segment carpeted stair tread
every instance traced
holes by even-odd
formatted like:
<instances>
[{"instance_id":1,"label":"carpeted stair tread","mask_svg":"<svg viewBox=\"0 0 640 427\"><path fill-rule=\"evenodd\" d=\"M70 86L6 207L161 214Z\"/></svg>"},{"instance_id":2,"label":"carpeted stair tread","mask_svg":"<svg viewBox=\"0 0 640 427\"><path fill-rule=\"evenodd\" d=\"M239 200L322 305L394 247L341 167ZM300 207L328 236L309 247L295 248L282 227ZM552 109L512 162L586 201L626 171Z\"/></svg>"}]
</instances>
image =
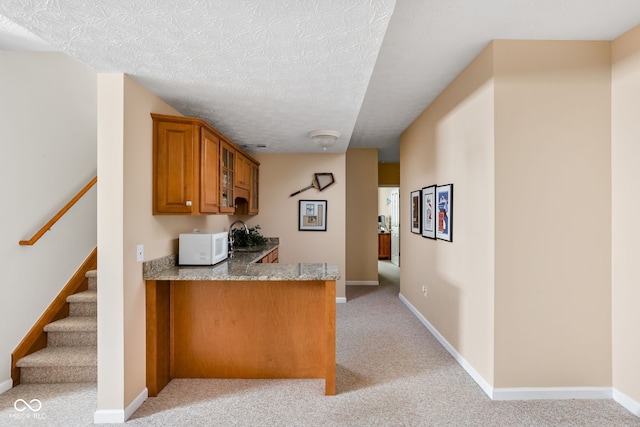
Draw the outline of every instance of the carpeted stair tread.
<instances>
[{"instance_id":1,"label":"carpeted stair tread","mask_svg":"<svg viewBox=\"0 0 640 427\"><path fill-rule=\"evenodd\" d=\"M64 366L68 367L93 366L97 366L97 349L94 347L47 347L22 358L17 362L16 366L21 368L38 367Z\"/></svg>"},{"instance_id":2,"label":"carpeted stair tread","mask_svg":"<svg viewBox=\"0 0 640 427\"><path fill-rule=\"evenodd\" d=\"M88 290L81 292L68 296L66 300L69 303L90 303L97 302L97 290Z\"/></svg>"},{"instance_id":3,"label":"carpeted stair tread","mask_svg":"<svg viewBox=\"0 0 640 427\"><path fill-rule=\"evenodd\" d=\"M97 317L67 317L48 324L44 328L44 332L55 332L64 331L73 332L88 331L93 332L97 331Z\"/></svg>"},{"instance_id":4,"label":"carpeted stair tread","mask_svg":"<svg viewBox=\"0 0 640 427\"><path fill-rule=\"evenodd\" d=\"M92 270L85 273L88 290L68 296L66 300L69 306L68 317L50 323L43 328L47 335L47 347L26 356L17 361L16 367L20 369L20 382L24 384L41 384L97 382L97 270Z\"/></svg>"}]
</instances>

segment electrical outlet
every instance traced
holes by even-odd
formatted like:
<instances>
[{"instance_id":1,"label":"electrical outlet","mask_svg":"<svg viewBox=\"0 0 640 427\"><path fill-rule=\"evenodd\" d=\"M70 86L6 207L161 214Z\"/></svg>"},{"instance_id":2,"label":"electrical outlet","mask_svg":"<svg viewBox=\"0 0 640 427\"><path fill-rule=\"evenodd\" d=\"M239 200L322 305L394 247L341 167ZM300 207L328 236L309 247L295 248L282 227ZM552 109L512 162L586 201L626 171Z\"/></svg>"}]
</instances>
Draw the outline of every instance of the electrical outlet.
<instances>
[{"instance_id":1,"label":"electrical outlet","mask_svg":"<svg viewBox=\"0 0 640 427\"><path fill-rule=\"evenodd\" d=\"M140 244L141 245L137 245L136 257L136 261L139 262L143 262L144 258L144 245Z\"/></svg>"},{"instance_id":2,"label":"electrical outlet","mask_svg":"<svg viewBox=\"0 0 640 427\"><path fill-rule=\"evenodd\" d=\"M427 297L427 287L428 286L424 285L422 287L422 292L425 298Z\"/></svg>"}]
</instances>

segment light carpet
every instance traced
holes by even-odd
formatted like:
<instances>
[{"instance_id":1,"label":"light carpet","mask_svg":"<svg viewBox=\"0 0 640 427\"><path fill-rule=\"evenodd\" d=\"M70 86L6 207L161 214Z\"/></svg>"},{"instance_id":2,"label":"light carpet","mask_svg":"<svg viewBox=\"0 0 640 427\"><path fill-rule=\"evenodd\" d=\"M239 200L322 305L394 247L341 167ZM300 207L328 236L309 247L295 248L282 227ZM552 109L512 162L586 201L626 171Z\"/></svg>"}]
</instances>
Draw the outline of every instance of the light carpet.
<instances>
[{"instance_id":1,"label":"light carpet","mask_svg":"<svg viewBox=\"0 0 640 427\"><path fill-rule=\"evenodd\" d=\"M337 396L324 396L324 380L221 380L211 379L191 380L183 379L173 380L157 397L148 399L126 424L133 426L569 426L640 426L639 419L612 400L510 401L491 401L479 387L398 298L399 269L388 262L379 262L380 286L347 286L348 303L337 305ZM95 385L53 385L60 388L51 392L48 385L17 386L0 396L0 425L86 426L91 424L96 400ZM44 419L18 419L13 405L17 398L41 400Z\"/></svg>"}]
</instances>

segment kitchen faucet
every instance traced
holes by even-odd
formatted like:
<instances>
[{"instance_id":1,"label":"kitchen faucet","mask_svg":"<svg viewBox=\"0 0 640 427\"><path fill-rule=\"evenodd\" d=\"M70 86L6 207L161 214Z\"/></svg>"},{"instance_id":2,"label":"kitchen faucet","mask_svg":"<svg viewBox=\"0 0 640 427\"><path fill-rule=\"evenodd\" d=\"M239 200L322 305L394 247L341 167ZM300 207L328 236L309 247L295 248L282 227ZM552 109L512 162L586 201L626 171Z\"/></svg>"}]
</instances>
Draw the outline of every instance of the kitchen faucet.
<instances>
[{"instance_id":1,"label":"kitchen faucet","mask_svg":"<svg viewBox=\"0 0 640 427\"><path fill-rule=\"evenodd\" d=\"M236 220L229 226L228 235L229 253L231 257L233 254L233 241L234 243L233 235L233 231L232 233L233 227L237 224L241 224L241 225L244 229L247 235L248 233L249 235L249 230L246 224L241 220Z\"/></svg>"}]
</instances>

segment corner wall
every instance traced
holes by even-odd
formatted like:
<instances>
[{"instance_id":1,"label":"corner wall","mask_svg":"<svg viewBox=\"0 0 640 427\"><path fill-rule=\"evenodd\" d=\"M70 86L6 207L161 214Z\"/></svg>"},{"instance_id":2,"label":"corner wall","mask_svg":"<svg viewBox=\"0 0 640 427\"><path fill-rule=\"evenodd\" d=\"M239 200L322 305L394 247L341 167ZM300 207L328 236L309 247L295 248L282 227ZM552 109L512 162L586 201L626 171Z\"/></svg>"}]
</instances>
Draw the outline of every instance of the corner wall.
<instances>
[{"instance_id":1,"label":"corner wall","mask_svg":"<svg viewBox=\"0 0 640 427\"><path fill-rule=\"evenodd\" d=\"M224 215L196 216L152 216L152 120L149 113L180 115L177 111L144 88L131 78L122 74L98 74L98 167L100 175L98 194L98 263L99 267L98 302L98 402L95 422L124 422L146 397L146 377L145 284L142 278L142 263L136 261L136 245L143 244L145 261L177 253L178 233L198 228L202 230L224 231L234 218Z\"/></svg>"},{"instance_id":2,"label":"corner wall","mask_svg":"<svg viewBox=\"0 0 640 427\"><path fill-rule=\"evenodd\" d=\"M640 97L640 27L637 27L613 41L612 96L612 217L612 316L613 376L614 398L623 404L636 415L640 416L640 337L637 330L640 323L640 311L637 306L640 299L640 272L638 268L638 255L640 251L640 194L637 189L640 178L640 170L637 166L640 162L640 105L638 101Z\"/></svg>"},{"instance_id":3,"label":"corner wall","mask_svg":"<svg viewBox=\"0 0 640 427\"><path fill-rule=\"evenodd\" d=\"M410 193L429 185L453 183L453 242L429 239L412 233L409 226L401 226L401 294L487 382L493 381L494 315L494 97L493 88L493 46L489 45L401 135L400 144L401 183L400 198L400 223L411 224ZM423 285L427 287L427 298L423 296L421 289Z\"/></svg>"},{"instance_id":4,"label":"corner wall","mask_svg":"<svg viewBox=\"0 0 640 427\"><path fill-rule=\"evenodd\" d=\"M378 156L377 149L349 149L346 153L346 255L346 270L344 274L348 284L378 284L378 238L377 234L378 196Z\"/></svg>"},{"instance_id":5,"label":"corner wall","mask_svg":"<svg viewBox=\"0 0 640 427\"><path fill-rule=\"evenodd\" d=\"M12 388L11 353L83 262L96 246L96 185L86 194L33 246L18 246L19 241L29 239L96 175L96 72L62 53L9 52L0 50L0 138L2 145L0 160L0 191L3 203L0 212L0 259L3 267L3 284L0 291L0 393Z\"/></svg>"}]
</instances>

